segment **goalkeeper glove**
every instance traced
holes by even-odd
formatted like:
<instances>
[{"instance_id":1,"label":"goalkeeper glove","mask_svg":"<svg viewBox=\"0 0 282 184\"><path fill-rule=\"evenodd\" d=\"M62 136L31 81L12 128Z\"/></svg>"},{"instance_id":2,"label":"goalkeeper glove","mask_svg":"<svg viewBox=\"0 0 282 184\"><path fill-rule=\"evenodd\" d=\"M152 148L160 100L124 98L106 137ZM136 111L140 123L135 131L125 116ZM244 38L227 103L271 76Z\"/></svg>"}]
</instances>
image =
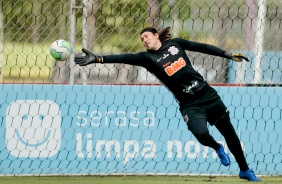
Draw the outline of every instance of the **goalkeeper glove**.
<instances>
[{"instance_id":1,"label":"goalkeeper glove","mask_svg":"<svg viewBox=\"0 0 282 184\"><path fill-rule=\"evenodd\" d=\"M245 55L241 53L236 53L234 54L226 52L225 55L226 57L233 60L237 62L242 62L243 59L247 61L249 61L249 58Z\"/></svg>"},{"instance_id":2,"label":"goalkeeper glove","mask_svg":"<svg viewBox=\"0 0 282 184\"><path fill-rule=\"evenodd\" d=\"M245 55L241 53L234 53L236 54L231 54L232 56L232 60L236 61L237 62L242 62L243 59L247 61L249 61L249 58Z\"/></svg>"},{"instance_id":3,"label":"goalkeeper glove","mask_svg":"<svg viewBox=\"0 0 282 184\"><path fill-rule=\"evenodd\" d=\"M74 62L79 65L81 66L85 66L93 63L103 63L103 57L101 56L97 56L92 53L86 49L85 50L83 47L82 52L85 53L85 56L77 56L74 58Z\"/></svg>"}]
</instances>

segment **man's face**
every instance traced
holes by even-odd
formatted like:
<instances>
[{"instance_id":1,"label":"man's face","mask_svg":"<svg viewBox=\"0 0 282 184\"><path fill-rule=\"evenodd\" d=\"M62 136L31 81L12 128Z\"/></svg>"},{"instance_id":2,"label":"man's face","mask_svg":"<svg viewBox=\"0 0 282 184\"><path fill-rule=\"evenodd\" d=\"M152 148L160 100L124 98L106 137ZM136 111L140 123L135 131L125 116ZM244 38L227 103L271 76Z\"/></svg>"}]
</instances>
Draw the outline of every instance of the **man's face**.
<instances>
[{"instance_id":1,"label":"man's face","mask_svg":"<svg viewBox=\"0 0 282 184\"><path fill-rule=\"evenodd\" d=\"M141 40L143 44L147 49L148 50L158 50L160 48L161 44L161 42L160 42L158 33L152 34L154 33L147 31L149 32L146 32L142 33L140 37L141 37Z\"/></svg>"}]
</instances>

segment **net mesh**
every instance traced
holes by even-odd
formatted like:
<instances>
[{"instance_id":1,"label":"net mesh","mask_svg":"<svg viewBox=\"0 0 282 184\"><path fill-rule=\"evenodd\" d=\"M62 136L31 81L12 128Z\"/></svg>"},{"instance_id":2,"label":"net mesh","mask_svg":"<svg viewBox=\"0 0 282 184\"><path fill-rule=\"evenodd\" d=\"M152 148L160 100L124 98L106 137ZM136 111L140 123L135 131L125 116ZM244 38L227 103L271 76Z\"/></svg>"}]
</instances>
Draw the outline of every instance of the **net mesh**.
<instances>
[{"instance_id":1,"label":"net mesh","mask_svg":"<svg viewBox=\"0 0 282 184\"><path fill-rule=\"evenodd\" d=\"M147 26L153 26L160 30L167 26L171 26L172 36L214 45L228 51L245 53L250 58L250 62L237 63L218 57L186 51L194 67L210 84L215 86L229 110L233 123L242 143L248 163L260 174L281 175L281 132L282 128L281 115L281 95L282 67L280 63L282 56L281 32L282 4L281 0L193 0L189 1L179 0L124 0L120 1L106 0L1 0L0 5L0 18L1 104L0 150L1 154L0 174L109 174L118 173L151 174L238 174L238 167L236 163L225 169L221 166L215 153L209 148L201 146L187 129L178 110L178 106L168 90L164 88L156 78L143 68L124 64L94 64L83 67L74 64L73 56L81 53L83 47L99 55L144 52L140 37L140 30ZM65 61L55 61L50 54L50 45L56 39L64 39L70 42L73 48L73 55ZM227 148L222 137L214 128L210 127L211 134Z\"/></svg>"}]
</instances>

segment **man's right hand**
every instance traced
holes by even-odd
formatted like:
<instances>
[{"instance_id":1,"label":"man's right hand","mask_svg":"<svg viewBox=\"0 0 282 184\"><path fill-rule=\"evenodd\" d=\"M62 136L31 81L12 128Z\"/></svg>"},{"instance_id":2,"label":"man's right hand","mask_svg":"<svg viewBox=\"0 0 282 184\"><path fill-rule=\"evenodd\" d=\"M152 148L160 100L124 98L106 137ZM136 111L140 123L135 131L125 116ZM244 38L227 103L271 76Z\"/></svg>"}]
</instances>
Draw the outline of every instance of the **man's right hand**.
<instances>
[{"instance_id":1,"label":"man's right hand","mask_svg":"<svg viewBox=\"0 0 282 184\"><path fill-rule=\"evenodd\" d=\"M82 52L85 53L85 56L75 56L74 61L77 64L81 66L85 66L93 63L102 63L103 61L103 59L101 55L100 57L95 55L86 49L85 50L83 47Z\"/></svg>"}]
</instances>

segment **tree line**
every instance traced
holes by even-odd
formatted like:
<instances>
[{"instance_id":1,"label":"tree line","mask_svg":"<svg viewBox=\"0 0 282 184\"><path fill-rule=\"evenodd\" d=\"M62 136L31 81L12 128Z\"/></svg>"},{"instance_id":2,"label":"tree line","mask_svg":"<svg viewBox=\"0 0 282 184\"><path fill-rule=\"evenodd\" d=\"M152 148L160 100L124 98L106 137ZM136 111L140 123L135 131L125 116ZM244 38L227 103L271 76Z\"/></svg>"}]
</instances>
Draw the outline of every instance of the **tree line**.
<instances>
[{"instance_id":1,"label":"tree line","mask_svg":"<svg viewBox=\"0 0 282 184\"><path fill-rule=\"evenodd\" d=\"M140 45L136 44L141 29L146 26L153 26L160 29L166 26L171 26L173 35L187 38L191 38L191 32L193 32L194 39L196 39L204 34L208 35L218 31L218 40L226 40L226 35L234 29L238 32L238 26L244 34L250 29L245 28L245 23L249 19L254 23L257 12L257 0L220 0L216 1L202 0L193 0L189 1L183 0L122 0L118 1L114 0L87 0L85 4L82 4L83 0L76 0L75 6L71 6L71 0L2 0L0 3L0 29L2 33L2 40L12 42L46 42L59 38L63 38L68 39L70 31L70 15L75 14L75 21L76 29L75 34L78 41L83 39L82 29L87 25L88 45L91 49L95 43L116 45L116 47L126 51L134 51L139 50ZM266 0L267 6L267 29L276 31L281 26L281 2L278 0ZM85 26L82 17L85 16L87 21ZM81 7L86 7L86 13L84 13ZM275 47L282 46L277 43ZM253 17L251 17L250 11L252 11ZM279 39L275 36L274 41ZM247 6L247 2L252 4Z\"/></svg>"}]
</instances>

